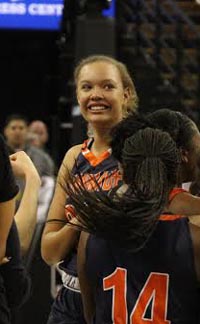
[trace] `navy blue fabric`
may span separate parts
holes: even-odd
[[[63,287],[62,287],[57,296],[52,308],[47,324],[86,324],[83,314],[83,308],[82,304],[81,295],[80,293],[76,293],[70,290]]]
[[[81,294],[77,292],[71,291],[64,287],[63,287],[60,293],[54,302],[49,319],[48,324],[73,324],[77,323],[84,324],[85,322],[83,315],[83,309],[82,305]],[[99,163],[94,167],[90,163],[84,156],[81,152],[78,156],[72,172],[75,175],[79,173],[82,175],[88,174],[97,175],[97,180],[102,179],[106,171],[106,180],[115,187],[115,185],[120,186],[122,181],[121,180],[121,175],[119,181],[109,181],[116,172],[119,173],[117,161],[110,155]],[[61,265],[60,268],[65,271],[65,272],[74,276],[77,276],[77,252],[75,247],[70,256],[67,257]],[[67,204],[70,204],[70,200],[68,198]],[[100,184],[100,186],[104,183],[104,179]],[[119,177],[117,174],[117,180]]]
[[[119,173],[118,164],[117,160],[116,160],[110,155],[94,167],[90,163],[81,152],[78,156],[75,164],[72,170],[72,174],[75,175],[79,173],[79,174],[84,175],[88,175],[88,180],[91,174],[92,175],[96,175],[96,179],[99,184],[101,187],[103,186],[105,181],[106,181],[112,185],[112,188],[108,185],[109,190],[104,192],[108,192],[113,188],[119,187],[122,183],[122,182],[121,178],[119,181],[115,180],[112,181],[113,177],[113,173],[114,174],[118,175],[116,176],[117,180],[119,178],[118,173]],[[74,275],[72,276],[77,276],[77,260],[76,249],[74,249],[71,254],[71,255],[67,257],[62,265],[62,270],[64,270],[69,274]],[[70,199],[68,199],[66,204],[70,204]],[[104,180],[103,177],[106,173],[106,177]]]
[[[21,255],[19,238],[17,229],[16,225],[14,221],[11,227],[8,238],[7,243],[6,251],[6,255],[12,259],[8,262],[0,267],[0,273],[3,277],[5,289],[9,307],[13,309],[19,307],[29,298],[31,291],[31,280],[28,274],[22,261]]]
[[[193,248],[189,230],[188,221],[185,217],[171,221],[159,221],[156,230],[144,249],[136,253],[130,253],[119,249],[114,245],[94,236],[90,236],[87,245],[87,273],[92,282],[97,285],[96,298],[96,304],[98,305],[96,309],[95,324],[109,324],[113,323],[111,318],[112,310],[112,289],[107,291],[103,291],[103,279],[113,273],[118,266],[127,270],[127,297],[128,319],[149,276],[152,272],[169,274],[169,291],[167,313],[167,320],[171,321],[171,324],[194,324],[198,323],[199,303],[198,286],[194,263]],[[150,308],[146,315],[150,319]]]

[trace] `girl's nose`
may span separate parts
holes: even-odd
[[[91,94],[91,99],[94,100],[102,99],[103,95],[102,90],[98,88],[94,88]]]

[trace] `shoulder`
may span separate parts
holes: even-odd
[[[76,156],[80,153],[82,148],[82,144],[77,144],[79,145],[76,145],[72,147],[67,151],[66,155],[73,155],[71,156],[78,157]]]
[[[58,182],[59,182],[63,183],[63,179],[65,182],[69,177],[69,175],[71,172],[78,156],[81,151],[82,145],[82,144],[74,146],[73,147],[69,149],[65,155],[58,173]]]
[[[28,146],[25,150],[25,151],[28,155],[32,155],[39,156],[44,158],[46,157],[46,153],[42,150],[39,148],[33,147],[35,146]]]
[[[71,170],[73,166],[80,152],[81,152],[82,144],[78,144],[80,145],[76,145],[70,148],[65,155],[64,159],[63,160],[63,164],[67,165]]]
[[[188,192],[184,191],[177,193],[170,202],[169,209],[169,211],[175,214],[188,215],[197,215],[199,214],[200,204],[200,198],[195,196],[194,196]]]

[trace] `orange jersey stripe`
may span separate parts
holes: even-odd
[[[185,216],[178,215],[164,214],[165,215],[161,215],[159,219],[159,220],[164,221],[172,221],[183,218]]]
[[[187,192],[185,189],[180,188],[176,187],[178,188],[174,188],[170,191],[169,198],[169,203],[174,199],[176,195],[180,193]]]
[[[106,159],[111,155],[111,149],[109,149],[104,152],[98,157],[97,157],[90,151],[88,147],[91,142],[91,139],[90,139],[84,142],[82,149],[82,153],[83,155],[88,161],[91,165],[91,166],[95,167],[96,166]]]

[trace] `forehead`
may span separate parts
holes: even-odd
[[[99,61],[101,62],[95,62],[84,65],[80,71],[78,78],[78,82],[81,82],[82,80],[95,81],[108,80],[112,80],[117,82],[121,82],[121,78],[120,73],[117,67],[113,64],[109,62],[103,61]]]
[[[27,125],[25,121],[21,120],[12,120],[12,122],[11,120],[7,126],[8,128],[19,127],[27,127]]]
[[[32,131],[38,132],[36,131],[41,132],[45,132],[46,130],[46,126],[42,123],[41,123],[37,122],[39,123],[34,123],[29,126],[29,129]]]

